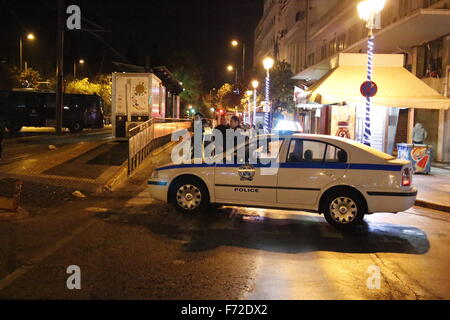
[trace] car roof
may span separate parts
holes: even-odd
[[[295,133],[283,132],[285,133],[278,134],[278,136],[294,138],[309,139],[318,139],[318,140],[322,139],[329,140],[333,140],[343,142],[348,142],[353,140],[351,140],[335,136],[326,135],[310,134],[299,133]],[[272,137],[277,136],[274,134],[266,134],[262,136]]]
[[[329,143],[337,142],[337,146],[341,147],[345,146],[353,148],[354,151],[359,149],[359,152],[367,153],[379,159],[388,160],[392,160],[396,158],[379,150],[370,147],[351,139],[343,138],[335,136],[325,135],[310,134],[294,133],[282,134],[278,136],[283,137],[302,139],[309,139],[321,141]],[[267,136],[275,137],[275,134],[268,134]]]

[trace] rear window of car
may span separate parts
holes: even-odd
[[[370,147],[358,142],[352,140],[346,139],[346,143],[347,142],[375,156],[382,159],[387,160],[395,160],[396,158],[390,155]]]
[[[337,147],[327,143],[321,141],[301,139],[292,139],[290,143],[287,160],[289,162],[328,162],[343,163],[347,162],[347,153],[343,150]]]

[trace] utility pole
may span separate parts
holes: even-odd
[[[56,131],[57,135],[62,135],[63,115],[63,99],[64,95],[63,88],[64,84],[63,83],[64,79],[63,74],[64,62],[63,64],[64,52],[64,16],[65,12],[64,7],[64,0],[58,0],[57,25],[57,52],[56,75],[56,116]]]
[[[23,40],[21,36],[19,41],[20,55],[20,71],[23,71]]]
[[[242,44],[243,48],[243,60],[242,64],[243,62],[242,69],[242,84],[246,83],[245,82],[245,71],[246,49],[245,43]]]

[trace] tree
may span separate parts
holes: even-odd
[[[292,78],[294,75],[291,69],[291,65],[284,61],[276,61],[273,68],[270,71],[270,96],[272,103],[272,109],[281,108],[289,112],[295,112],[294,93],[294,89],[296,82]],[[266,74],[264,70],[264,73],[260,72],[259,77],[260,83],[265,84],[265,80]]]
[[[217,92],[215,96],[215,100],[214,101],[217,106],[218,109],[226,110],[231,109],[233,109],[233,112],[236,107],[240,106],[240,102],[242,98],[242,94],[236,94],[235,91],[235,87],[229,83],[225,83]]]
[[[192,54],[188,52],[178,52],[169,59],[168,67],[173,73],[176,79],[182,83],[184,90],[180,95],[182,107],[180,113],[185,114],[187,106],[192,105],[196,107],[198,111],[203,111],[206,107],[202,98],[203,86],[201,72],[201,70]]]
[[[15,87],[16,86],[20,88],[35,88],[38,86],[38,82],[42,80],[42,78],[39,72],[40,71],[35,70],[31,68],[28,68],[21,71],[14,67],[13,72],[13,79],[15,83]]]
[[[112,114],[112,76],[111,74],[107,74],[105,75],[98,75],[95,80],[96,83],[98,83],[100,89],[98,93],[102,99],[103,101],[103,106],[104,112],[107,116]]]
[[[71,94],[87,94],[91,95],[95,94],[99,95],[102,99],[104,104],[103,106],[104,112],[107,116],[111,114],[112,95],[112,82],[111,75],[100,75],[92,82],[87,78],[80,80],[74,80],[68,83],[66,87],[65,92]]]

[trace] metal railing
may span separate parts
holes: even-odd
[[[170,142],[172,133],[185,129],[189,129],[192,123],[191,120],[179,119],[161,119],[155,118],[139,125],[129,130],[129,145],[128,168],[128,175],[130,176],[142,163],[150,154],[156,148]]]

